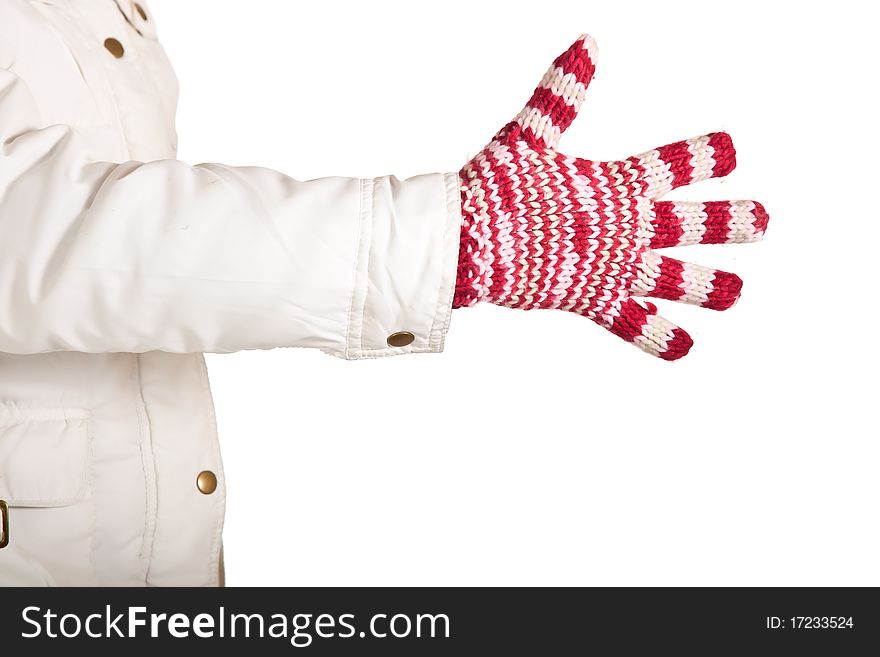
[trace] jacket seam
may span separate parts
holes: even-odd
[[[142,562],[143,579],[145,586],[149,580],[158,514],[158,494],[157,487],[155,457],[152,446],[152,426],[149,413],[144,396],[141,376],[140,355],[134,355],[133,359],[132,374],[133,383],[137,397],[136,406],[140,458],[144,483],[144,524],[139,553],[139,558]],[[148,473],[148,464],[152,465],[152,473]],[[151,498],[153,503],[151,510]]]
[[[437,350],[442,350],[451,319],[455,282],[458,245],[459,240],[453,238],[460,232],[461,213],[459,189],[460,183],[458,174],[445,174],[442,179],[443,193],[445,204],[445,220],[443,229],[442,244],[444,250],[441,266],[440,283],[434,319],[429,340],[429,346]]]
[[[358,352],[363,352],[364,348],[364,336],[370,285],[370,276],[371,264],[373,259],[374,235],[373,225],[376,217],[376,186],[377,180],[373,179],[370,189],[369,208],[369,213],[366,218],[368,231],[365,255],[366,261],[363,268],[363,282],[364,284],[363,303],[360,314],[360,326],[358,348]]]
[[[94,469],[94,443],[91,431],[91,424],[89,419],[85,419],[85,427],[87,443],[87,453],[86,458],[87,474],[86,491],[81,499],[87,499],[90,511],[90,526],[88,546],[89,565],[92,570],[92,575],[98,582],[98,569],[95,562],[95,558],[94,548],[97,526],[97,502],[95,498],[93,485]]]
[[[208,566],[208,580],[211,586],[220,586],[219,575],[220,557],[222,549],[222,537],[225,515],[226,483],[221,451],[219,447],[219,438],[216,420],[216,412],[210,387],[207,368],[203,354],[197,353],[193,355],[199,374],[200,383],[208,408],[208,419],[211,433],[209,437],[210,447],[215,459],[215,466],[220,484],[222,493],[222,502],[217,502],[224,506],[216,516],[211,549],[211,556]]]
[[[79,407],[70,408],[66,407],[41,407],[12,405],[0,402],[0,425],[4,426],[48,422],[65,422],[73,420],[88,420],[92,414],[90,409]]]
[[[357,225],[357,232],[355,242],[355,251],[353,261],[351,291],[349,295],[345,340],[342,353],[344,358],[350,358],[352,353],[356,350],[351,346],[354,340],[355,316],[355,302],[360,286],[361,254],[365,237],[366,213],[372,210],[373,188],[374,183],[373,179],[359,179],[359,199]],[[362,340],[363,325],[361,320],[361,336],[358,343]]]

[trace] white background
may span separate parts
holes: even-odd
[[[880,453],[877,422],[877,180],[876,26],[856,3],[560,2],[297,2],[277,0],[152,0],[160,35],[181,79],[180,156],[186,161],[269,166],[300,178],[456,171],[521,107],[553,58],[586,30],[600,42],[599,69],[580,117],[562,141],[562,151],[585,157],[617,158],[705,132],[728,129],[738,149],[739,168],[729,178],[675,191],[673,199],[756,198],[772,215],[767,239],[756,245],[690,247],[679,256],[737,272],[746,280],[742,301],[726,314],[660,301],[662,313],[691,332],[696,344],[688,358],[674,364],[654,360],[580,317],[554,312],[519,312],[489,306],[455,311],[445,353],[349,363],[303,349],[209,356],[230,498],[225,537],[228,584],[246,585],[880,585]]]

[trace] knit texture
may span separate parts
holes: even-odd
[[[658,200],[674,188],[731,173],[736,164],[734,147],[727,133],[715,133],[667,145],[624,160],[604,162],[566,156],[555,150],[561,135],[576,116],[594,72],[596,49],[593,39],[584,35],[555,60],[524,109],[460,172],[463,221],[454,307],[470,306],[483,301],[519,309],[560,309],[586,316],[618,336],[663,359],[674,360],[687,354],[693,342],[685,331],[659,316],[655,305],[636,300],[641,297],[673,300],[722,311],[732,306],[740,295],[742,280],[733,274],[685,262],[657,253],[654,249],[684,245],[752,242],[762,238],[769,216],[760,204],[752,201],[678,202]]]

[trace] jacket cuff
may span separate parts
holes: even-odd
[[[392,355],[442,351],[449,324],[457,267],[461,219],[459,178],[456,174],[429,174],[401,181],[393,177],[361,180],[360,189],[359,233],[354,286],[349,308],[344,357],[350,359],[372,358]]]

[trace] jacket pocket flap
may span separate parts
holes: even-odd
[[[88,485],[89,441],[87,428],[89,413],[86,409],[74,408],[30,407],[0,402],[0,496],[10,507],[53,507],[70,505],[85,496]]]

